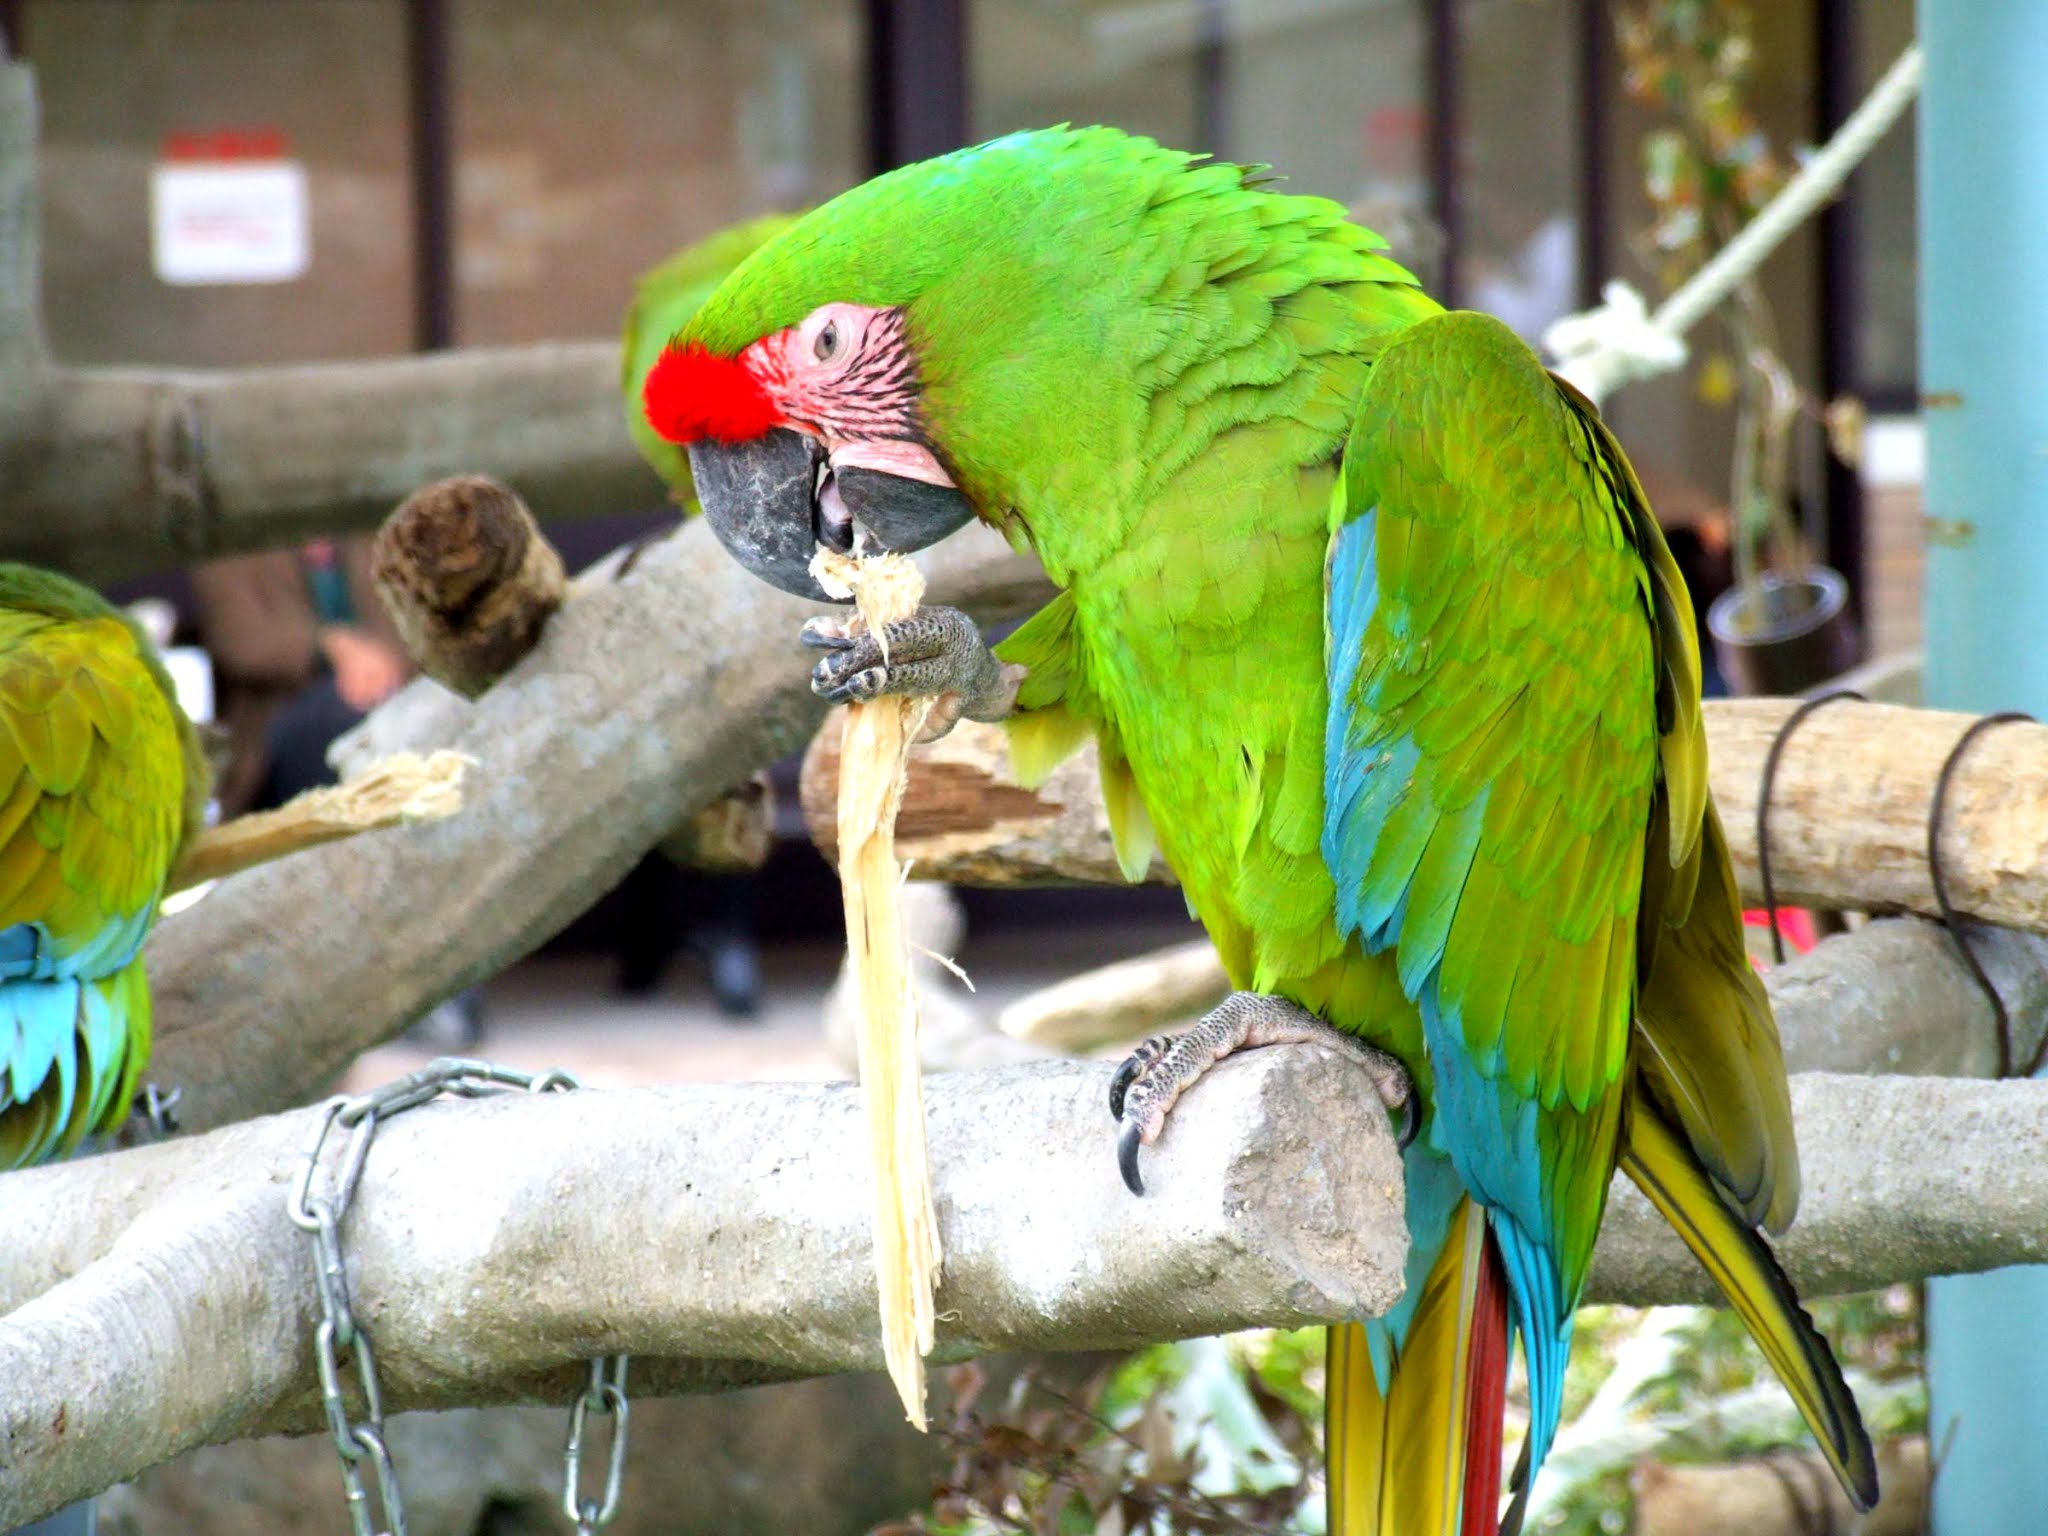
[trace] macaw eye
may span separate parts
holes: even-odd
[[[828,361],[836,355],[839,349],[840,337],[836,321],[829,321],[818,334],[814,343],[814,357],[821,362]]]

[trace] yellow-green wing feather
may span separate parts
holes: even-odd
[[[57,611],[0,605],[0,1167],[16,1166],[71,1151],[83,1136],[119,1123],[148,1050],[149,1012],[139,953],[168,871],[189,827],[186,727],[135,632],[113,612],[69,592]],[[0,579],[0,604],[19,595]]]

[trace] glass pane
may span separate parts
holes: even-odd
[[[1171,146],[1271,164],[1291,189],[1335,198],[1384,235],[1427,282],[1437,246],[1427,220],[1422,0],[973,0],[968,20],[975,137],[1058,123],[1106,123],[1152,136]]]
[[[1462,233],[1459,302],[1497,315],[1533,344],[1551,322],[1578,307],[1580,142],[1578,73],[1575,56],[1578,5],[1572,0],[1462,0],[1460,14],[1460,154]]]
[[[1911,109],[1862,162],[1850,184],[1853,235],[1862,286],[1855,341],[1855,388],[1894,397],[1903,403],[1917,388],[1917,282],[1914,118]],[[1914,15],[1911,0],[1867,0],[1856,9],[1860,88],[1867,91],[1914,38]]]
[[[682,246],[752,214],[815,203],[861,179],[866,169],[860,7],[851,0],[615,0],[603,5],[566,6],[558,0],[458,0],[452,8],[456,152],[456,338],[466,345],[605,335],[617,330],[637,275]]]
[[[224,365],[404,351],[413,343],[411,208],[403,7],[395,0],[28,0],[24,30],[43,99],[44,304],[53,347],[65,361]],[[152,197],[166,197],[159,170],[190,192],[169,228],[152,229]]]

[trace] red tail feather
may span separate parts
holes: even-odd
[[[1466,1378],[1465,1429],[1466,1461],[1461,1510],[1461,1536],[1494,1536],[1499,1513],[1504,1411],[1509,1358],[1508,1293],[1499,1251],[1490,1228],[1486,1231],[1473,1309],[1472,1334]]]

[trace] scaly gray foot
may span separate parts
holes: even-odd
[[[1177,1098],[1212,1067],[1236,1051],[1268,1045],[1314,1043],[1334,1049],[1367,1070],[1383,1103],[1396,1118],[1395,1135],[1402,1149],[1412,1140],[1418,1123],[1411,1080],[1398,1059],[1333,1026],[1300,1005],[1280,996],[1236,991],[1186,1031],[1147,1038],[1120,1066],[1110,1085],[1110,1109],[1123,1126],[1118,1139],[1118,1161],[1125,1182],[1135,1195],[1144,1193],[1138,1167],[1139,1148],[1157,1139]]]
[[[984,721],[1000,721],[1012,712],[1025,669],[998,661],[972,620],[957,609],[933,606],[885,626],[881,637],[851,630],[847,623],[821,616],[806,622],[799,636],[803,644],[828,652],[812,670],[812,691],[833,703],[851,703],[890,694],[934,697],[935,705],[919,740],[936,739],[963,717]]]

